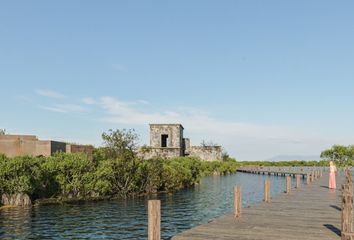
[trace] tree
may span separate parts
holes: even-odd
[[[112,159],[118,158],[125,159],[135,159],[138,148],[138,135],[136,134],[134,129],[125,130],[127,129],[119,130],[120,129],[114,130],[110,129],[106,134],[105,131],[102,135],[102,138],[107,151],[108,151],[107,157],[111,158]]]
[[[52,157],[47,158],[47,164],[46,168],[47,172],[52,172],[55,178],[59,185],[62,196],[69,197],[80,197],[89,195],[94,189],[94,173],[95,167],[93,162],[87,159],[86,155],[82,153],[76,153],[68,154],[62,153],[58,153]]]
[[[5,135],[6,133],[6,129],[0,129],[0,135]]]
[[[0,155],[0,193],[12,194],[19,193],[23,193],[27,194],[31,196],[40,190],[41,187],[40,182],[42,172],[40,168],[40,162],[36,158],[27,156],[16,157],[11,159],[8,158],[3,155]]]
[[[321,153],[321,158],[336,162],[340,165],[346,165],[350,164],[353,159],[354,161],[354,146],[352,145],[348,146],[338,145],[333,145],[332,148],[325,150]]]
[[[222,154],[222,160],[225,161],[236,161],[236,159],[232,158],[225,149],[223,149]]]

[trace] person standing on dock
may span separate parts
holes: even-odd
[[[336,175],[337,169],[333,161],[330,161],[329,174],[329,189],[336,189]]]

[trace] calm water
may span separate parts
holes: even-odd
[[[34,207],[30,209],[14,208],[0,210],[0,239],[147,239],[147,198],[95,202],[80,204],[71,204]],[[166,194],[161,194],[156,197],[162,201],[162,238],[166,239],[185,230],[207,222],[232,210],[232,192],[235,185],[242,186],[243,207],[262,201],[265,176],[240,173],[228,176],[214,176],[204,178],[198,186],[190,189],[186,189],[172,195]],[[271,195],[277,195],[285,189],[285,178],[270,176],[271,186]]]

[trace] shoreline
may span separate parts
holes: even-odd
[[[154,193],[134,194],[125,197],[121,196],[113,196],[91,197],[77,197],[69,198],[63,197],[49,198],[45,198],[37,199],[33,201],[31,206],[26,206],[27,207],[32,207],[45,206],[54,205],[75,204],[91,202],[111,201],[116,200],[125,200],[141,198],[146,198],[149,196],[156,196],[160,194],[172,194],[175,192],[160,191],[156,193]],[[0,210],[10,208],[15,208],[19,207],[23,208],[24,206],[8,205],[2,205],[1,207],[0,205]],[[196,186],[199,184],[195,184],[194,186],[189,186],[184,189]]]

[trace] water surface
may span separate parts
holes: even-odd
[[[27,209],[19,208],[0,209],[0,239],[147,239],[147,198],[139,198],[137,199],[118,200],[73,204],[40,206]],[[234,185],[240,185],[242,189],[243,208],[262,201],[265,177],[269,177],[271,184],[271,195],[273,196],[285,190],[285,177],[258,175],[239,173],[228,176],[215,176],[205,177],[198,186],[180,191],[173,194],[160,194],[154,198],[161,199],[162,238],[166,239],[183,231],[207,222],[228,212],[232,211],[232,193]]]

